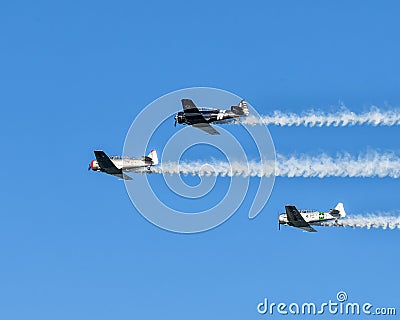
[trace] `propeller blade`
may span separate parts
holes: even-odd
[[[175,119],[174,126],[175,128],[177,124],[177,121]]]
[[[89,163],[88,170],[89,172],[91,169],[91,167]]]
[[[280,232],[280,226],[281,224],[279,220],[279,211],[278,214],[278,229]]]

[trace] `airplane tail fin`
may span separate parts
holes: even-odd
[[[247,116],[249,113],[247,103],[245,100],[243,100],[237,105],[239,106],[233,106],[231,107],[231,111],[232,111],[239,116]]]
[[[151,151],[148,155],[147,157],[151,159],[153,163],[153,165],[157,165],[158,163],[158,156],[156,150],[151,150]]]
[[[335,209],[339,211],[340,217],[345,217],[346,215],[346,211],[345,213],[343,202],[342,204],[341,202],[337,204],[335,208]]]

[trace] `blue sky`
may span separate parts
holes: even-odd
[[[373,104],[389,109],[400,106],[400,55],[398,5],[395,1],[376,2],[370,1],[329,1],[319,4],[309,1],[196,2],[178,1],[138,3],[125,1],[114,3],[102,1],[65,2],[41,1],[13,1],[0,3],[0,96],[3,169],[0,174],[2,201],[0,213],[0,317],[6,319],[137,319],[204,319],[208,318],[257,319],[256,305],[265,297],[278,302],[324,301],[334,298],[338,291],[345,290],[353,301],[369,301],[378,306],[398,306],[398,246],[400,235],[398,231],[343,229],[322,229],[312,235],[287,228],[278,233],[276,217],[287,203],[324,210],[333,207],[340,199],[349,214],[397,210],[400,187],[395,179],[306,178],[277,178],[270,200],[259,217],[251,221],[247,218],[249,198],[230,220],[212,231],[191,235],[176,234],[159,229],[145,220],[133,207],[121,181],[105,175],[85,171],[95,149],[100,148],[112,154],[121,154],[126,133],[135,117],[150,102],[171,91],[194,86],[207,86],[225,89],[245,98],[263,115],[275,110],[298,112],[314,107],[326,111],[336,110],[342,102],[355,112],[366,111]],[[355,154],[370,149],[399,151],[398,127],[300,128],[269,127],[277,152],[284,154],[348,151]],[[172,125],[164,134],[175,133]]]

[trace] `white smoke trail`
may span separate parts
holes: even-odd
[[[323,154],[316,156],[302,155],[297,157],[291,156],[277,155],[276,164],[272,161],[261,164],[255,161],[250,161],[246,163],[217,161],[205,162],[198,161],[177,163],[171,162],[164,162],[161,166],[152,168],[153,172],[167,174],[177,174],[207,176],[213,175],[228,176],[248,176],[269,177],[273,175],[280,177],[316,177],[320,178],[329,177],[382,177],[400,178],[400,158],[392,153],[385,153],[369,152],[369,153],[355,157],[347,153],[338,155],[334,157]]]
[[[295,126],[306,126],[313,127],[332,126],[336,127],[341,126],[369,125],[376,126],[393,126],[400,125],[400,110],[394,110],[382,111],[376,107],[372,107],[370,111],[358,114],[355,113],[343,108],[339,111],[335,113],[327,113],[320,111],[311,110],[301,113],[303,114],[285,113],[279,111],[275,111],[270,115],[258,117],[250,115],[242,120],[241,123],[251,125],[260,125]]]
[[[329,221],[322,223],[323,226],[352,227],[355,228],[365,228],[369,229],[373,228],[394,229],[400,229],[400,216],[386,215],[388,214],[381,215],[369,214],[367,215],[359,215],[349,216],[345,218],[337,220],[337,222]]]

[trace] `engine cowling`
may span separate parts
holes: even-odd
[[[175,121],[180,124],[186,124],[186,118],[184,112],[178,112],[175,116]]]

